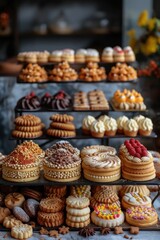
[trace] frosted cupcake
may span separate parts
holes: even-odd
[[[99,121],[95,120],[92,124],[90,128],[91,134],[93,137],[103,137],[104,136],[105,128],[104,123],[102,121],[98,120]]]
[[[62,51],[60,50],[55,50],[54,52],[53,50],[49,57],[49,61],[52,62],[61,62],[62,60]]]
[[[105,121],[109,119],[109,116],[105,115],[102,115],[97,119],[100,120],[104,123]]]
[[[115,136],[115,135],[117,131],[117,123],[115,119],[111,117],[112,118],[107,119],[104,123],[105,129],[105,135],[108,136]]]
[[[124,116],[119,117],[116,121],[117,121],[117,129],[118,127],[117,131],[118,133],[123,134],[124,132],[124,125],[125,123],[128,119],[128,117]]]
[[[113,48],[113,54],[114,62],[124,62],[125,61],[124,52],[121,47],[117,46]]]
[[[141,119],[139,122],[139,134],[142,136],[149,136],[151,133],[153,129],[153,124],[151,119],[149,118],[143,118],[145,119]]]
[[[135,60],[135,55],[131,47],[129,46],[128,46],[123,49],[125,57],[125,62],[134,62]]]
[[[86,60],[88,62],[99,62],[99,52],[95,49],[87,49]]]
[[[64,49],[62,53],[62,61],[66,61],[72,63],[74,62],[74,50],[72,49]]]
[[[124,133],[126,136],[133,137],[137,136],[138,129],[138,125],[136,121],[134,119],[130,119],[126,121],[124,125]]]
[[[134,119],[137,123],[139,126],[139,122],[143,119],[145,119],[145,117],[141,115],[136,115],[138,116],[134,117]]]
[[[85,117],[82,122],[82,130],[84,134],[90,134],[90,128],[92,124],[96,119],[92,116],[89,115]]]

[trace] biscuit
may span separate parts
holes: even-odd
[[[41,123],[41,119],[38,117],[34,115],[28,115],[30,114],[26,115],[20,116],[15,119],[15,121],[14,121],[17,126],[36,126],[40,124]]]
[[[3,226],[7,228],[11,228],[15,226],[17,226],[23,223],[21,221],[16,219],[13,215],[11,215],[6,217],[5,218],[3,222]]]
[[[47,133],[49,136],[58,137],[75,137],[76,136],[76,132],[74,131],[69,131],[54,129],[49,129],[51,128],[47,129]]]
[[[80,209],[72,208],[67,206],[66,209],[67,213],[73,216],[82,216],[87,215],[90,213],[90,209],[91,208],[87,207]]]
[[[39,203],[39,202],[34,199],[28,199],[23,203],[23,207],[25,211],[28,215],[29,217],[34,218],[36,215],[38,211]]]
[[[33,234],[33,231],[31,226],[26,224],[20,224],[22,225],[12,227],[11,230],[11,236],[16,239],[26,239],[30,238]]]
[[[7,208],[8,207],[10,209],[11,209],[16,206],[22,206],[22,205],[25,200],[24,196],[20,193],[14,192],[12,193],[11,193],[6,196],[4,201]]]
[[[15,207],[11,210],[13,210],[13,213],[16,218],[21,221],[25,223],[29,222],[30,220],[30,219],[26,212],[20,207]]]
[[[0,207],[0,223],[3,223],[3,221],[5,218],[6,217],[10,215],[11,215],[11,213],[9,209],[7,208]]]
[[[27,198],[32,198],[38,201],[40,201],[42,197],[42,194],[39,192],[35,190],[28,188],[23,188],[22,192],[24,196],[29,197]]]
[[[47,196],[51,194],[55,194],[58,198],[62,198],[66,195],[67,189],[66,185],[62,186],[44,186],[45,193]]]
[[[52,198],[46,198],[41,200],[40,203],[39,207],[41,211],[45,212],[46,213],[53,213],[61,211],[64,209],[64,202],[60,199],[56,197]]]
[[[88,207],[90,203],[89,199],[85,197],[79,197],[69,196],[66,200],[67,207],[68,206],[72,208],[82,209]]]
[[[69,123],[64,123],[52,122],[50,125],[51,128],[56,129],[64,130],[73,131],[75,130],[75,125],[73,123],[67,122]]]
[[[43,127],[44,129],[44,125],[42,124],[40,124],[36,126],[17,126],[16,125],[15,130],[26,132],[37,132],[42,130]]]
[[[15,130],[12,131],[12,136],[18,138],[35,138],[39,137],[43,135],[43,132],[42,131],[32,132],[26,132]]]
[[[67,219],[73,222],[75,222],[79,223],[80,222],[84,222],[90,218],[90,214],[85,215],[81,216],[73,216],[69,214],[67,214]]]
[[[55,227],[60,225],[63,224],[64,220],[64,213],[62,212],[50,213],[46,213],[40,211],[38,212],[38,216],[37,220],[39,224],[44,226],[47,227]]]
[[[51,116],[50,119],[51,120],[55,122],[63,123],[72,122],[74,119],[74,117],[70,115],[64,114],[55,114]]]
[[[73,222],[68,219],[66,219],[66,224],[71,227],[80,228],[82,228],[90,224],[90,218],[85,221],[83,222]]]

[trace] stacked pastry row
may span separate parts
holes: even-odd
[[[138,115],[132,119],[128,119],[128,117],[124,116],[118,117],[120,118],[115,119],[106,115],[101,115],[97,120],[95,117],[88,115],[83,119],[82,124],[82,130],[84,134],[91,135],[95,137],[111,136],[115,136],[117,134],[123,134],[126,136],[134,137],[138,134],[141,136],[147,136],[151,135],[153,128],[153,124],[151,119],[143,116],[142,115]]]
[[[67,61],[72,63],[74,62],[79,63],[83,63],[91,61],[95,62],[99,62],[101,59],[101,61],[106,63],[119,62],[134,62],[135,60],[135,55],[131,47],[128,46],[123,48],[123,50],[120,46],[116,46],[113,48],[109,47],[105,47],[103,50],[101,57],[99,53],[96,49],[78,49],[76,52],[72,49],[55,50],[50,53],[48,51],[36,52],[35,51],[29,52],[20,52],[17,56],[17,61],[21,63],[39,63],[56,62]]]
[[[31,63],[24,67],[21,71],[19,75],[19,80],[23,82],[37,82],[54,81],[58,82],[65,81],[72,81],[81,80],[89,82],[95,82],[105,80],[107,79],[107,76],[105,68],[101,66],[101,68],[97,63],[91,62],[89,62],[85,67],[81,68],[79,72],[77,71],[68,64],[68,62],[64,61],[54,66],[51,70],[47,70],[43,67],[42,67],[37,64],[33,64]],[[112,67],[108,75],[108,79],[111,81],[126,81],[133,80],[137,79],[137,74],[136,70],[132,67],[124,63],[117,63],[116,66]]]
[[[32,141],[24,142],[16,147],[11,153],[2,160],[2,178],[12,182],[26,182],[35,180],[40,177],[40,170],[43,170],[43,174],[46,179],[57,182],[68,182],[78,180],[81,176],[81,172],[83,168],[84,177],[89,180],[95,182],[112,182],[120,179],[122,170],[122,176],[124,179],[138,181],[147,181],[155,178],[155,170],[153,162],[153,158],[151,154],[138,140],[132,139],[126,141],[121,146],[118,155],[115,148],[102,145],[93,145],[84,147],[81,151],[73,147],[68,141],[61,141],[54,144],[49,148],[44,151],[36,144]]]
[[[38,191],[31,188],[25,188],[20,191],[15,191],[11,188],[11,192],[6,195],[1,191],[0,195],[1,199],[0,206],[0,222],[6,228],[11,230],[11,236],[17,239],[22,239],[31,237],[33,232],[33,228],[38,225],[51,228],[60,226],[64,224],[68,225],[69,227],[82,228],[90,224],[91,220],[96,226],[103,227],[114,227],[119,226],[126,220],[131,226],[146,227],[157,224],[158,219],[158,215],[156,211],[153,207],[151,198],[149,196],[150,193],[148,189],[145,185],[137,186],[138,185],[132,186],[132,185],[120,187],[116,186],[96,186],[92,188],[92,195],[90,186],[85,185],[83,186],[72,186],[70,190],[70,195],[66,196],[67,190],[67,186],[45,186],[44,188],[43,195]],[[46,228],[41,228],[40,233],[48,235],[50,233],[45,232]],[[69,231],[64,226],[58,231],[63,234],[62,228]],[[65,211],[66,213],[66,222],[65,219]]]

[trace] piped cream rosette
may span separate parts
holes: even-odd
[[[110,182],[118,180],[120,178],[120,174],[121,162],[119,158],[115,155],[116,151],[113,151],[110,147],[104,146],[106,150],[106,152],[99,152],[98,150],[92,154],[86,155],[84,155],[84,150],[82,150],[82,166],[85,178],[91,181],[98,182]],[[103,149],[102,145],[100,149]]]

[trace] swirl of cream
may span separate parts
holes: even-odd
[[[139,115],[137,116],[136,116],[133,118],[137,123],[139,126],[139,122],[146,117],[143,117],[145,116]]]
[[[100,145],[91,145],[93,146],[88,146],[84,147],[81,151],[81,156],[91,156],[91,158],[94,154],[94,156],[97,155],[98,155],[102,153],[109,155],[115,155],[116,153],[116,149],[112,147],[108,146]]]
[[[92,122],[90,129],[91,131],[96,132],[100,132],[101,133],[105,131],[104,123],[100,120],[99,121],[95,120],[96,121]]]
[[[105,130],[110,131],[110,130],[114,131],[117,130],[117,123],[115,119],[111,117],[111,118],[108,119],[104,122]]]
[[[130,119],[126,121],[124,125],[124,129],[130,131],[138,131],[138,126],[137,122],[133,119]]]
[[[82,128],[87,129],[89,130],[91,125],[96,119],[92,116],[89,115],[85,117],[82,122]]]
[[[151,131],[153,129],[153,125],[152,120],[148,118],[143,118],[145,119],[141,119],[139,122],[139,128],[143,130]]]
[[[105,121],[109,119],[109,116],[105,115],[102,115],[97,119],[100,120],[104,123]]]
[[[120,116],[116,121],[117,121],[118,130],[119,129],[123,130],[125,122],[128,120],[128,117],[124,116]]]

